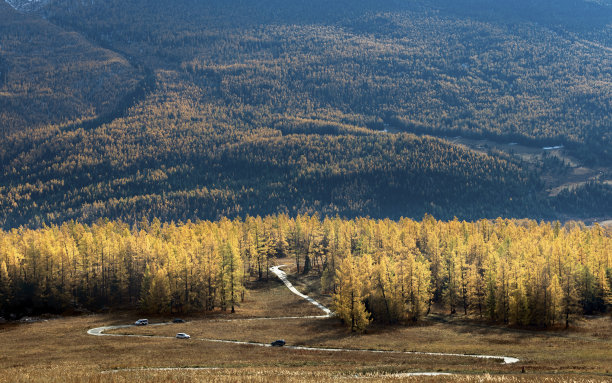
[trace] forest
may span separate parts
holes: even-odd
[[[285,212],[291,214],[321,212],[328,215],[360,216],[366,213],[379,217],[421,216],[426,212],[446,217],[494,217],[532,208],[534,214],[543,210],[537,206],[537,176],[522,169],[519,162],[508,156],[486,156],[458,148],[433,138],[419,138],[408,134],[390,135],[346,126],[348,132],[332,134],[284,134],[277,129],[253,128],[246,122],[238,126],[230,124],[239,120],[238,112],[222,106],[201,110],[197,102],[201,94],[198,89],[169,85],[160,80],[157,86],[158,92],[129,116],[95,129],[29,131],[8,138],[6,148],[0,155],[6,165],[0,177],[0,225],[8,228],[23,225],[37,226],[75,219],[84,222],[92,222],[101,217],[118,218],[131,222],[158,217],[161,221],[208,219]],[[166,98],[164,109],[156,107],[160,97]]]
[[[110,114],[125,95],[135,87],[141,76],[121,55],[101,48],[89,42],[81,35],[67,32],[63,29],[31,15],[21,14],[11,9],[3,0],[0,4],[0,134],[5,137],[11,133],[82,119],[89,119],[99,115]]]
[[[91,225],[102,217],[134,224],[142,220],[193,221],[275,214],[387,218],[421,218],[426,212],[440,219],[520,218],[605,220],[612,216],[611,155],[610,103],[612,99],[608,19],[611,10],[604,5],[578,5],[562,0],[553,14],[544,12],[545,2],[492,5],[490,0],[396,2],[336,1],[309,2],[266,0],[253,4],[242,1],[91,1],[53,0],[32,13],[21,13],[0,2],[0,226],[6,230],[22,226],[38,228],[74,220]],[[517,156],[492,150],[481,153],[448,143],[444,135],[482,138],[537,147],[559,145],[582,166],[591,166],[597,176],[550,196],[542,180],[553,157],[531,164]]]
[[[360,126],[393,123],[404,129],[438,133],[480,136],[539,145],[564,144],[589,161],[611,162],[612,135],[608,118],[612,97],[609,47],[611,8],[593,3],[577,5],[568,0],[554,3],[521,1],[499,6],[496,1],[425,1],[415,2],[313,1],[306,6],[298,1],[284,2],[269,0],[253,4],[237,1],[175,2],[134,0],[95,2],[89,5],[62,0],[54,2],[44,14],[57,25],[73,28],[95,41],[129,55],[146,65],[188,72],[192,83],[201,88],[207,97],[235,108],[250,107],[267,116],[288,115],[335,121],[334,113]],[[552,6],[556,12],[546,12]]]
[[[248,284],[271,279],[269,268],[280,258],[292,257],[299,273],[319,276],[321,292],[331,295],[336,316],[352,331],[363,331],[371,322],[407,324],[420,321],[436,306],[451,315],[464,315],[478,320],[510,325],[544,327],[569,326],[578,316],[608,311],[612,303],[612,230],[598,225],[587,227],[579,223],[550,223],[522,220],[439,221],[428,215],[421,221],[324,218],[301,214],[293,218],[282,214],[273,216],[163,224],[159,220],[143,221],[131,226],[119,221],[101,221],[88,225],[72,222],[35,230],[23,228],[0,232],[0,313],[6,316],[48,312],[65,313],[138,307],[143,312],[162,314],[238,310],[248,291]]]

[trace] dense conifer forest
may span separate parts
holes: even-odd
[[[436,305],[449,314],[461,313],[480,320],[524,326],[568,326],[577,315],[604,312],[612,303],[612,231],[597,225],[588,228],[581,224],[538,223],[526,220],[481,220],[473,223],[457,221],[443,222],[426,215],[422,222],[405,219],[399,221],[363,219],[347,220],[301,215],[293,219],[285,215],[251,217],[241,220],[171,224],[144,221],[132,226],[116,221],[100,221],[92,225],[69,223],[37,230],[21,229],[0,232],[0,314],[48,312],[68,312],[137,306],[144,312],[170,314],[220,310],[237,310],[245,295],[247,282],[272,278],[268,271],[278,258],[294,258],[298,273],[320,277],[322,291],[331,294],[336,315],[353,331],[362,331],[372,321],[391,323],[420,321]]]
[[[359,1],[163,1],[89,1],[56,0],[24,6],[25,13],[0,2],[0,226],[6,228],[60,223],[73,219],[89,224],[103,217],[134,223],[144,218],[179,221],[285,213],[319,213],[324,215],[421,218],[426,212],[444,220],[507,217],[546,219],[609,219],[612,215],[611,99],[610,5],[605,2],[555,2],[553,13],[547,1],[502,3],[487,0]],[[531,148],[564,146],[561,161],[551,156],[530,162],[513,153],[494,150],[476,151],[447,142],[448,135],[526,145]],[[561,192],[551,192],[546,180],[566,177],[568,161],[575,170],[588,166],[592,175],[583,180],[560,182]]]
[[[577,6],[568,1],[555,2],[556,13],[545,11],[544,2],[520,2],[503,6],[491,1],[469,2],[424,1],[418,2],[383,1],[374,5],[363,1],[303,2],[262,1],[255,3],[206,1],[155,2],[135,1],[102,1],[80,7],[60,0],[48,11],[51,19],[62,25],[69,25],[93,39],[102,41],[142,60],[187,71],[195,83],[216,99],[237,107],[252,107],[272,115],[279,113],[299,116],[318,114],[322,120],[333,120],[329,114],[335,112],[363,119],[360,124],[400,121],[408,128],[498,137],[536,143],[556,142],[578,147],[584,144],[609,160],[611,139],[607,114],[610,110],[610,48],[580,45],[582,35],[602,44],[609,44],[611,8],[594,4]],[[564,25],[570,38],[558,31],[557,25]]]
[[[418,138],[407,134],[391,135],[346,126],[347,133],[329,134],[285,134],[275,129],[230,125],[237,119],[229,120],[219,127],[217,117],[231,112],[222,106],[201,111],[195,104],[200,90],[185,88],[166,89],[159,84],[160,93],[129,116],[94,129],[32,131],[11,137],[3,183],[15,186],[2,189],[2,216],[4,226],[55,224],[74,218],[88,223],[100,217],[122,217],[132,223],[143,217],[180,220],[264,213],[282,211],[293,214],[318,211],[331,215],[340,214],[354,216],[370,214],[380,217],[421,216],[427,212],[442,216],[490,216],[508,215],[517,210],[537,209],[537,178],[510,157],[479,155],[431,138]],[[166,98],[164,109],[156,107],[160,97]]]
[[[79,34],[72,33],[32,15],[21,14],[11,9],[8,4],[0,1],[0,134],[4,137],[14,132],[18,132],[52,124],[91,118],[112,113],[124,96],[134,88],[142,75],[120,55],[92,44]]]

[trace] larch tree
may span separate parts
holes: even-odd
[[[569,325],[574,315],[578,312],[579,304],[579,298],[576,286],[576,278],[574,269],[574,265],[568,264],[562,268],[563,273],[560,280],[563,292],[562,309],[562,313],[565,323],[565,328],[569,328]]]
[[[301,271],[305,254],[310,255],[315,269],[322,267],[321,290],[331,292],[351,329],[363,328],[371,312],[374,320],[393,321],[397,318],[420,319],[434,303],[442,305],[452,291],[455,308],[480,313],[489,320],[519,325],[551,326],[588,312],[605,312],[612,303],[610,292],[612,281],[612,235],[610,229],[569,223],[563,226],[531,221],[497,220],[472,223],[436,221],[429,216],[421,223],[406,218],[398,222],[363,219],[349,220],[300,216],[295,219],[282,215],[277,217],[208,221],[180,225],[142,222],[132,227],[120,222],[102,221],[92,225],[73,223],[33,230],[23,228],[0,233],[0,290],[3,312],[23,314],[30,310],[41,312],[59,312],[71,308],[97,309],[141,302],[143,310],[164,312],[171,308],[186,311],[211,311],[219,307],[229,308],[242,299],[245,285],[251,277],[258,278],[260,273],[248,274],[249,258],[255,261],[251,264],[257,271],[255,229],[267,248],[266,255],[275,257],[279,242],[283,255],[299,253]],[[262,273],[269,267],[265,258],[260,258]],[[165,290],[169,290],[170,304],[166,302]]]
[[[3,313],[9,308],[12,297],[11,279],[8,270],[6,262],[4,260],[0,262],[0,313]]]
[[[370,323],[370,315],[367,311],[363,301],[364,279],[359,269],[358,261],[351,253],[347,253],[340,263],[336,277],[337,292],[333,295],[334,301],[334,309],[339,318],[349,327],[352,332],[363,332]]]
[[[563,313],[563,303],[564,295],[563,290],[561,284],[557,275],[552,275],[547,291],[548,299],[548,316],[550,325],[554,326],[561,318]]]
[[[227,295],[222,299],[230,305],[231,313],[235,313],[235,308],[239,303],[243,288],[242,283],[242,272],[243,274],[242,261],[236,246],[236,242],[235,238],[230,238],[222,247],[222,270],[224,270],[221,283],[222,285],[222,291]]]
[[[430,262],[420,256],[414,263],[414,271],[412,275],[412,291],[410,297],[410,314],[413,320],[414,321],[418,321],[427,314],[432,297],[431,285],[429,282],[431,279]]]
[[[150,287],[146,297],[147,307],[147,311],[155,313],[169,313],[171,310],[171,294],[170,285],[166,269],[160,268],[155,272],[151,282]]]
[[[482,268],[476,263],[469,266],[467,277],[468,281],[467,286],[467,290],[469,306],[470,310],[477,310],[478,316],[482,318],[485,307],[486,286]]]
[[[379,313],[380,320],[390,323],[394,323],[401,319],[403,312],[403,305],[400,284],[394,263],[386,254],[379,255],[379,262],[374,266],[373,279],[373,295],[378,298],[375,300],[381,303],[378,305],[383,307],[377,311],[383,311],[383,314]]]

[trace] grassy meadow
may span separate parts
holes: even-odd
[[[137,312],[123,312],[55,319],[28,324],[8,324],[0,326],[0,382],[189,382],[194,381],[217,382],[324,382],[353,380],[374,381],[545,382],[599,382],[612,381],[612,320],[608,317],[586,318],[576,323],[570,331],[531,331],[483,325],[458,316],[451,318],[440,313],[432,315],[421,324],[412,326],[370,327],[365,334],[352,334],[334,318],[318,319],[248,320],[260,317],[321,315],[317,308],[293,294],[279,281],[272,280],[251,285],[242,305],[236,314],[222,313],[185,318],[188,323],[112,330],[107,333],[165,336],[169,338],[145,337],[99,337],[87,335],[87,330],[94,327],[131,323],[140,316]],[[328,348],[372,349],[514,356],[522,360],[518,363],[506,365],[496,360],[415,354],[393,354],[358,352],[309,351],[209,342],[201,339],[220,339],[267,343],[277,339],[285,339],[288,345],[303,345]],[[305,278],[300,281],[293,280],[296,287],[324,303],[329,303],[328,297],[318,295],[314,279]],[[454,374],[449,376],[406,376],[413,372],[442,372]],[[176,332],[187,332],[193,337],[189,340],[173,339]],[[148,317],[151,323],[169,321],[171,317]]]

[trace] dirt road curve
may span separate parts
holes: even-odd
[[[297,346],[286,345],[282,348],[292,350],[303,350],[319,352],[340,352],[363,353],[396,354],[404,354],[421,355],[463,357],[481,359],[492,359],[499,360],[506,364],[518,363],[519,359],[512,357],[505,356],[464,354],[408,351],[351,349],[347,348],[330,348]],[[313,318],[313,319],[333,317],[333,312],[325,306],[297,290],[287,278],[286,273],[279,269],[285,265],[280,266],[275,266],[270,269],[286,286],[291,292],[306,300],[323,311],[326,315],[316,316],[294,317],[264,318],[237,319],[237,321],[244,320],[272,320],[295,319]],[[117,326],[108,326],[93,328],[87,331],[88,335],[101,336],[127,337],[166,338],[171,338],[173,337],[161,336],[129,335],[115,334],[108,334],[104,331],[132,327],[135,325],[119,325]],[[262,347],[273,347],[268,343],[263,343],[201,338],[193,338],[191,340]],[[171,325],[172,323],[149,324],[149,326]],[[433,374],[424,372],[419,374]]]

